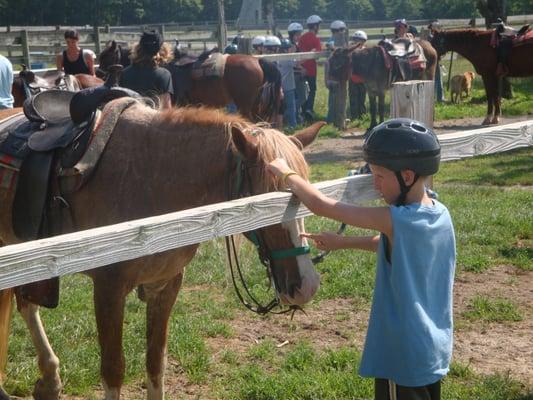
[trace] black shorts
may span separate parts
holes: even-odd
[[[432,384],[418,387],[412,387],[400,386],[389,380],[376,378],[375,381],[375,400],[440,400],[441,396],[441,382],[440,380]]]

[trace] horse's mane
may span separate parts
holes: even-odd
[[[234,114],[228,114],[216,109],[205,107],[180,107],[161,111],[155,114],[150,126],[157,125],[159,129],[171,132],[176,130],[176,125],[193,126],[197,129],[180,129],[180,135],[184,135],[182,140],[187,140],[192,136],[196,135],[199,129],[207,130],[209,128],[218,127],[226,136],[226,148],[235,148],[231,134],[231,127],[237,127],[242,131],[252,135],[258,140],[258,161],[265,164],[279,157],[284,158],[292,169],[305,179],[309,177],[309,169],[301,151],[289,137],[277,130],[265,125],[253,124],[242,117]],[[261,167],[261,178],[267,188],[281,189],[279,182],[273,182],[273,178]],[[140,104],[136,107],[150,108]]]
[[[479,38],[490,37],[492,30],[484,30],[468,28],[469,29],[457,29],[443,30],[439,32],[441,34],[446,37],[446,40],[455,43],[461,43],[467,41],[475,40]]]

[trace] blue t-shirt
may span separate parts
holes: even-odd
[[[439,380],[447,374],[452,352],[453,329],[452,316],[452,293],[456,256],[454,231],[450,215],[446,207],[434,199],[433,207],[416,204],[390,207],[393,230],[393,244],[389,263],[386,256],[386,238],[382,234],[378,249],[376,279],[373,300],[365,345],[360,368],[360,376],[388,379],[399,385],[412,387],[429,385]]]
[[[12,94],[11,95],[13,80],[13,70],[11,62],[4,56],[0,55],[0,109],[12,108],[14,101]]]

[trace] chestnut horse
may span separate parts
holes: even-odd
[[[273,129],[258,127],[235,115],[227,115],[218,110],[203,108],[175,108],[163,111],[153,110],[139,103],[126,110],[121,116],[92,177],[79,191],[66,197],[78,231],[229,200],[228,193],[237,192],[233,198],[263,193],[284,188],[284,183],[266,172],[265,165],[276,157],[284,157],[301,176],[308,178],[308,168],[300,149],[313,141],[323,123],[318,123],[291,137]],[[92,278],[98,336],[101,352],[100,370],[106,399],[119,399],[125,373],[122,333],[126,295],[138,286],[141,300],[147,302],[147,349],[146,358],[148,399],[163,399],[166,346],[169,316],[181,285],[184,269],[194,256],[198,248],[196,244],[84,272]],[[278,298],[283,304],[302,305],[311,300],[319,285],[319,278],[306,249],[307,242],[298,235],[305,229],[300,219],[255,230],[261,246],[261,254],[266,255]],[[30,331],[38,356],[41,377],[35,385],[34,396],[38,399],[59,399],[61,388],[58,359],[47,340],[39,315],[38,307],[24,299],[19,288],[14,288],[18,307]],[[12,229],[11,216],[12,193],[0,191],[0,238],[5,245],[19,242]],[[7,316],[11,300],[10,295],[0,292],[0,298],[8,299],[0,309],[0,316]],[[0,343],[0,356],[6,348],[5,341]],[[296,253],[286,254],[286,249],[298,249]],[[5,323],[0,330],[7,330]]]
[[[339,48],[335,50],[328,60],[330,74],[332,78],[339,80],[349,80],[351,74],[359,75],[364,81],[368,93],[370,106],[371,118],[370,129],[377,125],[376,97],[378,98],[379,112],[379,122],[384,122],[384,103],[385,91],[388,90],[393,82],[390,78],[391,74],[391,67],[387,66],[384,53],[380,46],[375,46],[362,49],[356,49],[355,47],[345,48]],[[437,60],[437,55],[436,51],[429,42],[421,39],[417,39],[416,43],[420,44],[426,59],[426,65],[425,69],[412,70],[413,74],[412,79],[416,80],[421,79],[433,80],[435,75],[435,71]]]
[[[501,99],[499,91],[499,79],[496,74],[497,66],[497,55],[496,50],[490,43],[494,30],[458,29],[446,31],[442,30],[435,33],[431,41],[440,57],[449,51],[455,51],[469,61],[474,67],[476,71],[482,78],[487,98],[487,114],[483,122],[484,125],[491,124],[498,124],[501,113]],[[527,40],[522,44],[512,48],[507,63],[509,77],[524,77],[533,75],[533,40]]]
[[[46,79],[46,85],[41,88],[46,89],[56,88],[60,86],[63,80],[70,80],[70,86],[78,90],[102,85],[105,82],[101,79],[92,75],[86,74],[66,75],[64,76],[60,73],[56,71],[48,71],[52,73],[48,75],[57,78],[53,80]],[[30,83],[35,83],[37,90],[40,90],[39,83],[35,81],[35,76],[32,71],[27,70],[23,72],[30,72],[25,76],[20,74],[14,78],[12,86],[12,94],[14,98],[14,107],[21,107],[26,99],[28,91],[33,91],[29,86]]]
[[[179,105],[203,105],[218,108],[234,103],[242,116],[256,122],[261,121],[272,122],[274,117],[279,111],[281,96],[281,75],[275,64],[266,60],[243,54],[227,55],[222,77],[208,77],[200,79],[192,79],[188,77],[186,69],[193,66],[180,66],[177,59],[165,66],[172,74],[174,90],[173,103]],[[109,66],[116,64],[128,65],[124,61],[125,54],[129,54],[129,49],[117,45],[115,41],[111,41],[102,51],[99,57],[100,69],[106,71]],[[178,91],[183,90],[184,78],[188,87],[184,91],[184,98],[178,98]],[[174,55],[178,56],[179,49]]]

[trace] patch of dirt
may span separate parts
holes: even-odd
[[[364,129],[349,129],[339,138],[322,138],[311,145],[304,151],[306,159],[310,164],[316,163],[339,162],[347,162],[354,163],[353,167],[356,167],[363,163],[362,154],[363,137]],[[449,133],[461,130],[466,130],[482,128],[486,126],[481,125],[483,118],[462,118],[442,121],[436,121],[434,127],[437,134]],[[527,115],[522,116],[506,117],[501,117],[501,124],[508,124],[533,118]]]
[[[507,299],[516,305],[524,320],[517,322],[493,323],[486,323],[478,322],[462,324],[455,332],[454,353],[454,359],[464,364],[469,364],[476,372],[485,374],[496,373],[508,374],[522,382],[533,386],[533,271],[526,272],[510,266],[499,266],[481,274],[469,273],[462,273],[456,280],[454,290],[454,309],[456,322],[460,320],[462,313],[466,310],[470,300],[477,295],[486,296],[492,299],[499,298]]]

